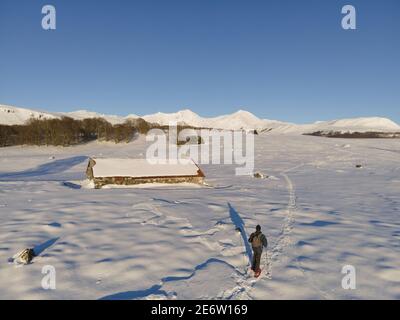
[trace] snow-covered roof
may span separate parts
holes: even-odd
[[[203,174],[197,165],[191,160],[184,164],[151,164],[145,159],[128,159],[106,158],[96,158],[92,160],[96,163],[93,167],[93,176],[96,177],[151,177],[165,177],[188,176],[198,176]]]

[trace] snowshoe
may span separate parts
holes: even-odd
[[[257,278],[261,275],[262,270],[260,269],[256,270],[254,273],[254,277]]]

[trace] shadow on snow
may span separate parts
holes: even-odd
[[[185,280],[188,280],[195,276],[196,272],[205,268],[211,263],[216,263],[223,264],[228,266],[236,272],[243,274],[230,264],[222,260],[214,258],[211,258],[205,262],[196,266],[194,270],[191,274],[187,276],[177,277],[172,276],[163,278],[161,280],[161,284],[153,286],[147,289],[142,290],[130,291],[122,292],[102,297],[100,300],[123,300],[142,299],[150,295],[159,295],[168,296],[168,293],[162,289],[163,284],[170,282]],[[248,241],[247,236],[245,230],[245,224],[239,214],[232,205],[228,203],[230,217],[233,223],[238,230],[240,230],[241,236],[245,247],[246,253],[250,264],[252,260],[252,250]]]
[[[245,224],[239,214],[235,209],[230,203],[228,203],[229,209],[230,217],[233,223],[240,232],[246,251],[249,260],[249,264],[251,264],[252,258],[252,254],[253,256],[252,250],[248,241],[248,238],[246,234],[245,228]]]
[[[30,169],[18,172],[5,173],[1,174],[0,172],[0,181],[28,181],[32,179],[36,181],[55,181],[64,180],[59,177],[55,176],[52,177],[52,175],[56,175],[66,171],[79,164],[80,164],[89,158],[85,156],[76,156],[70,158],[62,159],[43,164],[35,168]],[[45,176],[49,176],[46,180]]]
[[[149,288],[144,290],[130,291],[122,292],[110,295],[100,298],[100,300],[123,300],[142,299],[150,295],[161,295],[168,296],[168,293],[162,289],[163,284],[170,282],[185,280],[189,280],[195,276],[196,272],[205,268],[212,263],[217,263],[222,264],[227,266],[236,272],[240,273],[238,270],[228,263],[222,260],[215,258],[211,258],[205,262],[196,266],[194,270],[190,275],[178,277],[174,276],[166,277],[161,279],[161,284],[153,286]]]
[[[59,237],[55,238],[54,238],[47,241],[34,247],[33,249],[36,256],[38,256],[44,252],[47,249],[56,243],[59,239]]]

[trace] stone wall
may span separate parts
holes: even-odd
[[[185,183],[191,183],[202,184],[204,181],[204,177],[198,176],[175,176],[173,177],[153,177],[147,178],[125,177],[96,177],[92,180],[94,180],[95,188],[99,189],[106,185],[132,185],[154,183],[164,183],[168,184]]]

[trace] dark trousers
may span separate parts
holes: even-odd
[[[262,246],[260,247],[253,247],[253,255],[252,270],[255,271],[259,270],[260,268],[260,263],[263,250]]]

